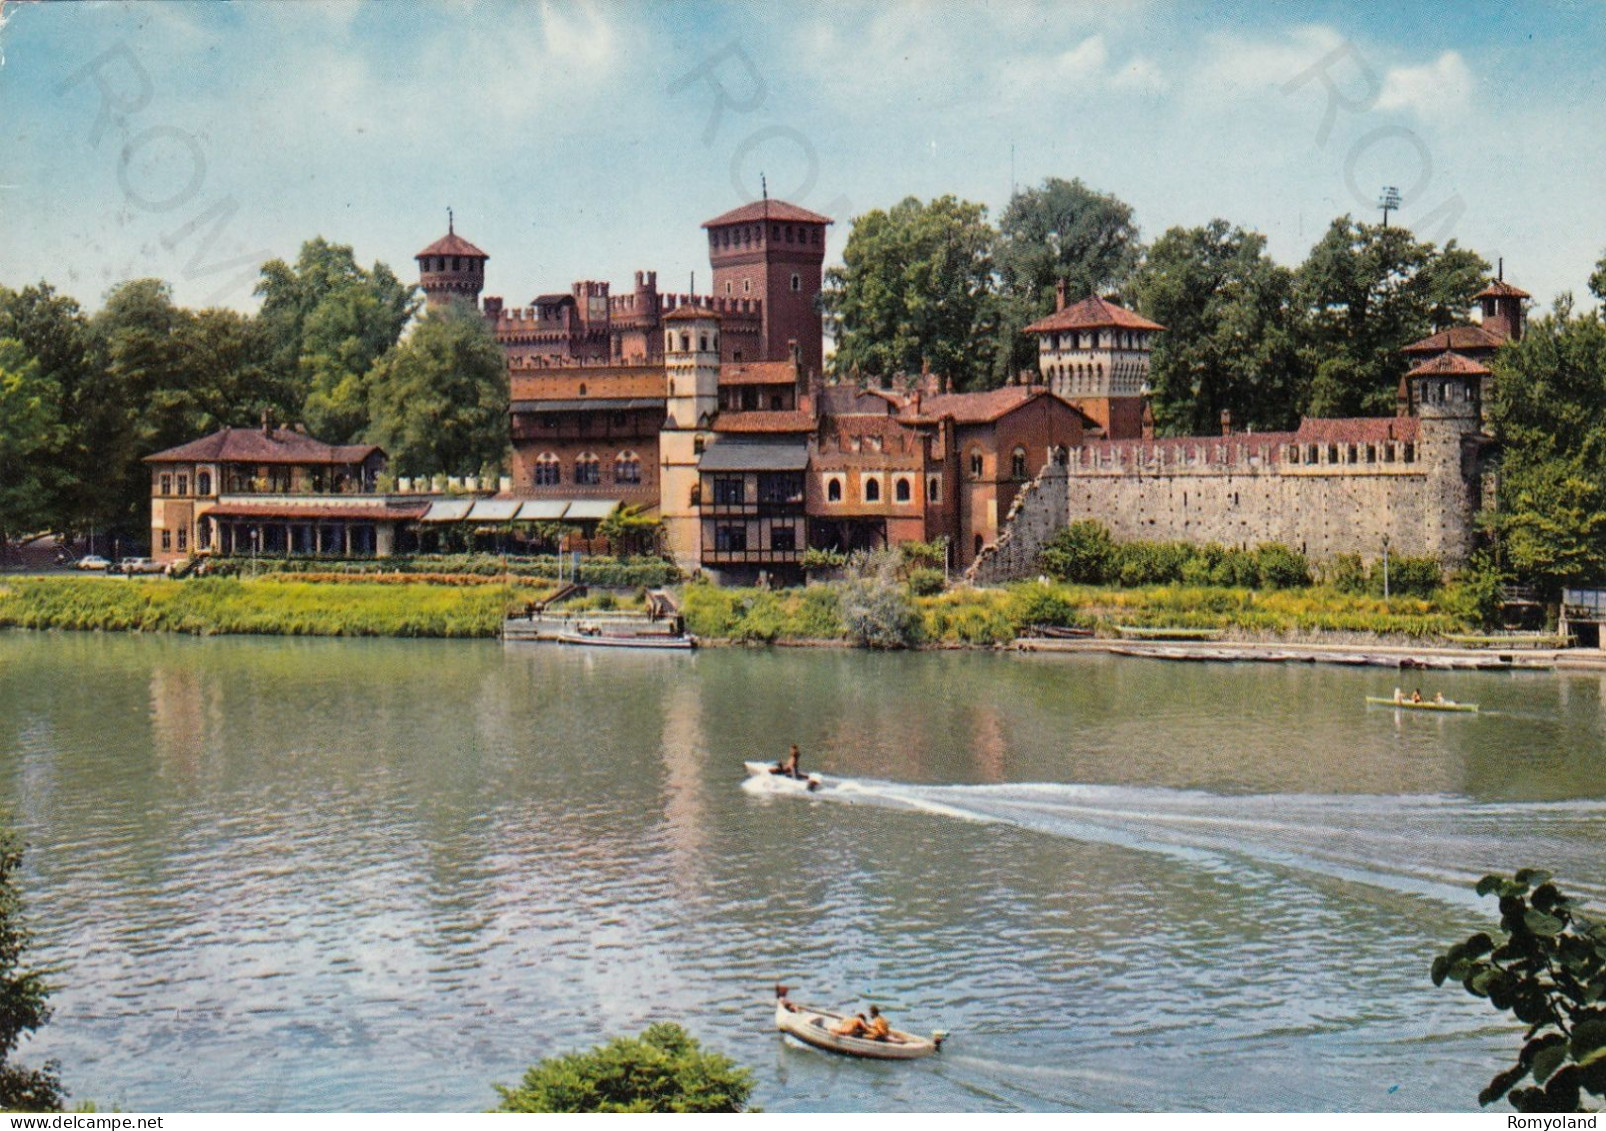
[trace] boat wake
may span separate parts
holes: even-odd
[[[1471,887],[1486,872],[1509,872],[1523,866],[1542,866],[1565,878],[1567,891],[1597,905],[1606,900],[1606,885],[1576,882],[1578,877],[1595,877],[1606,836],[1606,801],[1528,802],[1480,802],[1445,796],[1316,795],[1231,795],[1153,787],[1043,783],[928,785],[828,777],[826,788],[808,796],[822,801],[912,810],[944,818],[1008,825],[1059,838],[1164,854],[1209,871],[1236,872],[1248,864],[1402,891],[1462,906],[1484,905]]]

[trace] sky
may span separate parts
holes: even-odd
[[[993,2],[772,3],[306,2],[0,4],[0,285],[46,280],[94,310],[117,281],[150,275],[169,280],[180,303],[253,309],[256,266],[320,235],[415,280],[414,254],[445,231],[450,207],[459,233],[488,253],[487,290],[513,306],[587,278],[628,291],[636,269],[656,269],[662,291],[709,279],[702,221],[768,192],[833,217],[829,256],[838,259],[853,216],[911,197],[954,195],[984,203],[996,220],[1014,189],[1072,176],[1131,203],[1144,239],[1220,217],[1266,234],[1273,258],[1295,266],[1336,215],[1374,218],[1381,186],[1397,185],[1405,199],[1394,220],[1439,243],[1451,238],[1478,251],[1543,304],[1570,290],[1586,305],[1588,275],[1606,246],[1606,1],[1586,0],[1481,3]]]

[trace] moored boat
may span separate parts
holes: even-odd
[[[563,632],[555,635],[554,639],[562,644],[668,650],[688,650],[696,647],[696,638],[690,635],[676,636],[666,634],[654,635],[612,635],[575,632]]]
[[[1378,697],[1368,696],[1366,702],[1372,705],[1379,705],[1408,710],[1475,713],[1479,711],[1479,705],[1475,703],[1460,703],[1453,701],[1433,701],[1429,700],[1415,701],[1405,698]]]
[[[923,1058],[939,1051],[948,1033],[938,1029],[928,1039],[895,1029],[882,1039],[835,1034],[830,1030],[845,1019],[845,1015],[792,1002],[787,996],[787,987],[778,985],[776,989],[775,1021],[777,1029],[813,1047],[838,1054],[884,1060],[906,1060]]]

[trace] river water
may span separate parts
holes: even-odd
[[[38,963],[56,968],[55,1017],[20,1058],[58,1057],[75,1096],[130,1110],[480,1110],[538,1059],[673,1019],[755,1071],[766,1110],[1467,1110],[1519,1038],[1486,1004],[1427,980],[1432,954],[1494,918],[1469,887],[1483,872],[1543,864],[1570,889],[1606,908],[1606,685],[1595,675],[1432,673],[1423,689],[1483,703],[1481,716],[1411,716],[1363,705],[1400,681],[1393,671],[1302,665],[1197,665],[1108,657],[721,650],[643,655],[485,642],[296,640],[0,633],[0,796],[29,842],[24,878]],[[881,1003],[898,1026],[954,1033],[941,1057],[902,1066],[844,1060],[785,1043],[772,1031],[772,983],[816,1005]],[[743,787],[742,759],[779,756],[793,740],[810,768],[848,779],[830,798],[785,797]]]

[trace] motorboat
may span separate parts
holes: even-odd
[[[893,1029],[883,1038],[841,1035],[830,1031],[845,1019],[846,1015],[795,1003],[788,998],[786,986],[776,985],[775,1021],[777,1029],[815,1048],[844,1055],[883,1060],[907,1060],[923,1058],[939,1052],[948,1034],[940,1029],[928,1038]]]
[[[747,777],[765,780],[775,788],[799,792],[815,792],[821,789],[825,784],[824,778],[818,773],[803,774],[794,776],[776,771],[777,763],[756,761],[743,761]]]
[[[563,632],[556,634],[555,639],[564,644],[603,647],[672,650],[688,650],[697,647],[696,637],[688,635],[678,636],[665,634],[613,635],[583,632]]]

